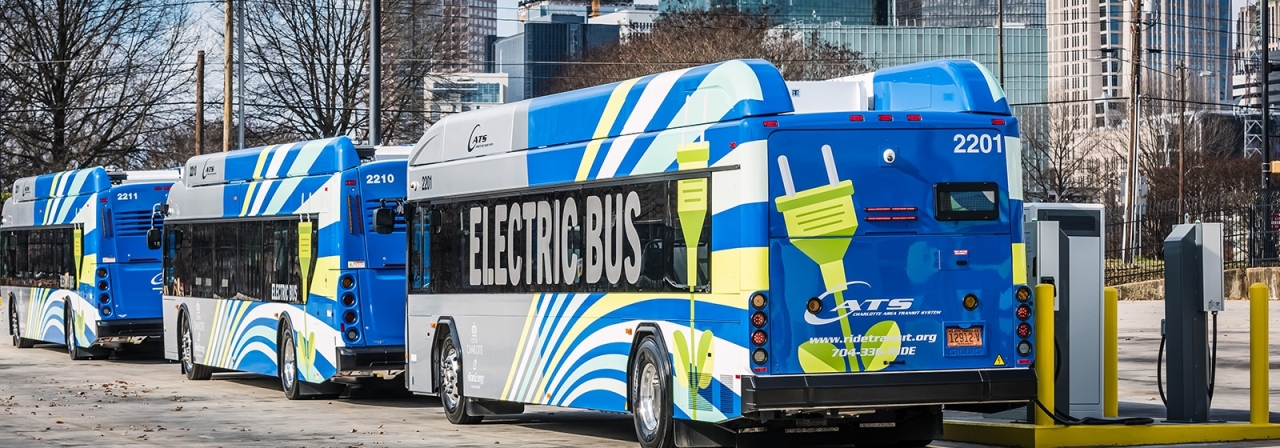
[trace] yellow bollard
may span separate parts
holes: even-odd
[[[1269,375],[1268,368],[1269,364],[1268,345],[1269,327],[1268,323],[1269,315],[1269,287],[1260,283],[1254,283],[1249,287],[1250,305],[1250,421],[1251,425],[1264,425],[1269,423]]]
[[[1118,417],[1118,291],[1112,287],[1105,287],[1104,292],[1104,355],[1103,378],[1103,417]]]
[[[1034,303],[1035,365],[1036,374],[1038,381],[1037,399],[1051,412],[1055,410],[1054,395],[1054,368],[1055,364],[1054,353],[1054,286],[1050,284],[1040,284],[1035,287]],[[1050,426],[1054,425],[1052,417],[1037,409],[1034,423],[1038,426]]]

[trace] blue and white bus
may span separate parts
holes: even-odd
[[[165,358],[180,361],[182,371],[192,380],[209,379],[215,369],[278,376],[288,399],[338,394],[348,385],[398,378],[403,369],[405,242],[403,219],[396,220],[394,210],[403,203],[406,148],[357,149],[347,137],[341,137],[195,156],[186,163],[182,179],[174,185],[165,210],[164,245],[164,306]],[[390,220],[375,228],[375,218]]]
[[[694,441],[727,445],[751,439],[788,443],[875,443],[921,445],[941,435],[941,407],[946,404],[1024,402],[1036,397],[1031,344],[1031,290],[1025,285],[1018,127],[1002,91],[986,69],[970,61],[938,61],[890,68],[840,81],[788,84],[774,67],[761,60],[734,60],[448,116],[427,130],[410,157],[407,213],[410,247],[407,348],[410,391],[440,395],[450,422],[475,423],[486,415],[518,413],[531,404],[631,413],[642,447],[667,447]]]
[[[13,184],[11,197],[4,202],[0,224],[0,297],[8,318],[8,328],[15,347],[28,348],[37,343],[65,344],[72,360],[109,356],[112,350],[131,347],[162,335],[160,300],[160,251],[147,248],[147,230],[163,222],[154,212],[155,205],[164,202],[178,171],[109,171],[101,166],[19,179]]]

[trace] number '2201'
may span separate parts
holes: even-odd
[[[1003,153],[1002,141],[1002,137],[998,136],[970,134],[955,134],[952,141],[956,142],[953,152],[958,154],[987,153],[994,151],[997,153]]]

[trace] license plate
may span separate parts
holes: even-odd
[[[946,328],[947,347],[974,347],[982,345],[981,334],[981,327],[961,328]]]

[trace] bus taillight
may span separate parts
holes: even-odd
[[[1029,338],[1031,334],[1032,329],[1029,323],[1023,322],[1018,325],[1016,329],[1017,335],[1021,338]]]
[[[768,322],[767,316],[763,312],[757,311],[751,317],[751,321],[754,326],[758,328],[762,328]]]
[[[348,324],[354,324],[357,319],[357,313],[353,310],[349,310],[343,313],[343,321]]]
[[[1031,316],[1031,310],[1029,306],[1025,304],[1022,304],[1017,307],[1016,312],[1017,318],[1022,321],[1028,320]]]
[[[752,357],[753,362],[759,365],[763,365],[767,362],[768,358],[767,352],[762,348],[758,348],[754,350]]]
[[[1017,352],[1019,356],[1026,357],[1030,355],[1032,347],[1030,341],[1024,340],[1019,342],[1016,348]]]
[[[341,301],[344,306],[350,307],[355,306],[356,302],[354,294],[349,292],[342,294]]]
[[[757,330],[752,333],[751,337],[752,343],[758,346],[762,346],[766,343],[768,338],[766,333],[762,330]]]

